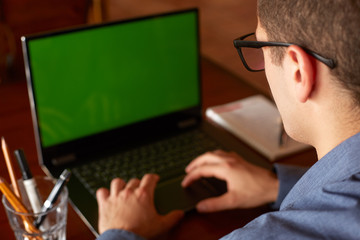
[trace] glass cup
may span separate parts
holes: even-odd
[[[13,230],[17,240],[66,240],[66,234],[67,210],[68,195],[68,191],[66,187],[63,188],[57,200],[51,208],[45,212],[38,211],[40,204],[40,208],[49,195],[54,186],[54,182],[51,178],[40,176],[34,178],[36,186],[36,194],[27,194],[23,180],[18,180],[19,189],[21,194],[22,202],[27,209],[29,213],[16,212],[3,194],[2,200],[10,225]],[[43,218],[41,225],[37,228],[34,228],[36,219]],[[34,197],[39,200],[38,204],[34,206]],[[34,225],[29,227],[29,223]],[[30,195],[30,200],[28,195]]]

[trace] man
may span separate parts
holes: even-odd
[[[184,187],[201,176],[214,176],[227,182],[228,192],[219,197],[205,200],[196,205],[199,212],[209,212],[227,209],[253,207],[272,202],[280,207],[279,211],[267,213],[252,221],[244,227],[229,234],[223,239],[321,239],[325,238],[344,239],[360,239],[360,78],[360,0],[324,0],[320,1],[308,0],[258,0],[258,25],[256,31],[256,37],[259,42],[247,41],[253,35],[248,35],[234,41],[245,66],[250,70],[261,70],[263,63],[268,81],[288,135],[299,141],[310,144],[315,147],[319,161],[307,171],[293,167],[275,165],[276,174],[249,164],[236,154],[219,151],[204,154],[190,163],[186,170],[187,174],[182,183]],[[113,180],[109,192],[105,189],[99,189],[97,193],[99,208],[99,230],[102,234],[98,239],[133,239],[152,238],[172,227],[184,214],[180,211],[175,211],[165,216],[161,216],[156,213],[153,203],[153,194],[158,176],[149,174],[144,176],[141,181],[134,179],[126,183],[119,179]],[[251,60],[248,59],[250,51],[254,54]],[[262,47],[256,50],[255,45]]]

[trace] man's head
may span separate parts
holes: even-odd
[[[359,65],[360,61],[360,0],[323,0],[319,1],[309,0],[258,0],[258,16],[260,24],[265,31],[269,41],[277,41],[293,43],[311,50],[325,57],[335,60],[336,67],[330,71],[331,75],[340,83],[343,88],[351,92],[353,98],[358,106],[360,103],[360,69]],[[279,65],[282,61],[285,53],[285,48],[281,48],[273,47],[271,51],[272,62]]]
[[[310,144],[317,148],[319,157],[328,151],[346,138],[359,131],[360,111],[360,69],[358,65],[360,61],[360,0],[323,0],[319,1],[309,0],[258,0],[258,26],[256,32],[257,40],[290,43],[289,47],[262,47],[265,62],[265,71],[273,96],[284,122],[287,133],[296,140]],[[329,66],[309,55],[307,49],[335,62],[335,68]]]

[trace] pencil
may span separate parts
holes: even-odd
[[[24,206],[20,200],[13,192],[10,188],[7,182],[1,177],[0,178],[0,190],[4,195],[13,208],[16,212],[25,213],[29,213],[29,212],[25,206]],[[33,220],[31,217],[24,215],[20,215],[23,220],[26,230],[30,233],[40,233],[40,232],[33,224]],[[42,240],[42,238],[38,236],[39,237],[33,237],[38,240]]]
[[[9,153],[7,145],[5,141],[4,137],[2,137],[1,140],[2,149],[7,167],[10,177],[11,182],[14,189],[14,191],[17,197],[21,198],[21,197],[18,184],[17,181],[12,163]]]
[[[287,134],[284,127],[283,123],[281,119],[279,119],[280,129],[278,139],[278,146],[281,147],[285,145],[287,140]]]

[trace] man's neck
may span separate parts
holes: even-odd
[[[314,137],[314,146],[317,151],[318,159],[320,159],[330,151],[338,145],[347,139],[360,132],[360,116],[359,111],[345,107],[349,104],[344,104],[342,108],[335,108],[331,111],[326,114],[323,114],[322,120],[316,125],[318,130],[315,130],[316,137]]]

